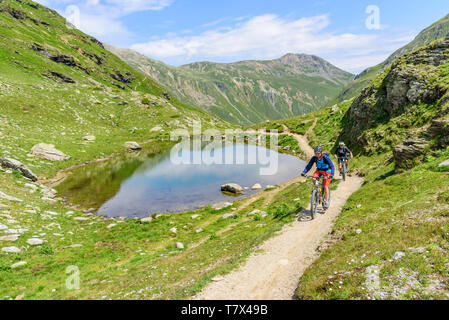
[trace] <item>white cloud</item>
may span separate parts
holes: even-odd
[[[162,38],[149,40],[148,42],[135,44],[132,48],[146,55],[174,64],[182,64],[199,60],[209,60],[227,62],[239,59],[270,59],[277,58],[289,52],[313,54],[327,59],[348,71],[356,72],[381,61],[382,57],[386,57],[393,51],[406,43],[406,39],[396,39],[393,44],[381,34],[377,33],[362,34],[348,33],[339,33],[327,31],[330,21],[329,15],[322,15],[297,19],[285,18],[272,14],[267,14],[244,20],[230,26],[212,29],[208,30],[196,35],[169,35]]]
[[[70,14],[65,10],[70,6],[76,6],[79,16],[78,22],[76,27],[89,34],[97,37],[106,42],[112,42],[117,45],[122,41],[127,42],[135,36],[121,23],[121,18],[132,13],[137,12],[153,10],[161,10],[171,5],[174,0],[36,0],[37,2],[55,9],[62,15],[66,17]]]

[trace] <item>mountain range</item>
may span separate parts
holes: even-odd
[[[225,120],[232,123],[243,125],[253,124],[267,120],[280,119],[308,113],[320,109],[344,87],[352,81],[353,75],[334,66],[328,62],[316,56],[301,54],[287,54],[278,59],[262,61],[243,61],[232,63],[199,62],[177,67],[167,65],[162,62],[150,58],[128,49],[118,49],[111,46],[105,46],[135,69],[157,82],[170,91],[179,99],[199,108],[213,113]]]

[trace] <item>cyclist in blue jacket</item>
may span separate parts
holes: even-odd
[[[335,173],[335,167],[328,153],[323,151],[323,146],[315,147],[315,156],[312,158],[302,174],[302,176],[306,176],[308,172],[312,169],[313,165],[316,164],[316,171],[314,175],[314,180],[322,176],[326,178],[323,182],[323,185],[325,189],[325,199],[324,208],[329,208],[329,189],[331,182],[334,177]]]

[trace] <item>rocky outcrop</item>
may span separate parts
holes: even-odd
[[[221,186],[221,191],[224,192],[228,192],[234,194],[239,194],[244,193],[244,189],[239,185],[234,183],[230,183]]]
[[[68,156],[62,152],[56,149],[54,145],[50,144],[41,143],[34,146],[33,145],[32,151],[32,155],[41,158],[48,160],[55,161],[62,161],[70,159],[70,156]]]
[[[49,71],[48,72],[43,74],[45,76],[49,78],[57,81],[61,81],[67,83],[76,83],[73,79],[67,76],[57,72]]]
[[[366,130],[374,128],[406,113],[413,107],[421,103],[430,104],[435,104],[447,93],[447,88],[434,79],[440,78],[440,71],[438,67],[449,61],[449,38],[437,42],[402,57],[394,62],[389,70],[388,69],[368,86],[363,91],[354,101],[343,120],[346,124],[341,138],[353,145],[363,146],[366,153],[373,149],[372,145],[385,137],[377,136],[382,132],[371,133]],[[404,121],[403,128],[408,125]],[[392,144],[395,139],[390,139]]]
[[[19,171],[23,176],[35,182],[36,181],[38,180],[37,176],[29,169],[22,164],[21,162],[14,159],[6,158],[0,158],[0,165],[4,168],[8,168],[10,169]]]
[[[115,73],[111,73],[110,75],[113,79],[125,84],[131,84],[134,79],[135,78],[131,77],[131,74],[129,73],[128,72],[126,76],[124,75],[119,71],[115,71]]]
[[[414,166],[414,161],[420,156],[424,155],[429,146],[429,142],[427,140],[420,138],[413,138],[407,140],[402,144],[394,147],[393,152],[394,158],[398,169],[408,169]]]

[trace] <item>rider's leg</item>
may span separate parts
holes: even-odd
[[[346,161],[346,169],[349,170],[349,160],[348,159],[344,160]]]
[[[325,186],[325,200],[328,204],[329,200],[329,186]]]

